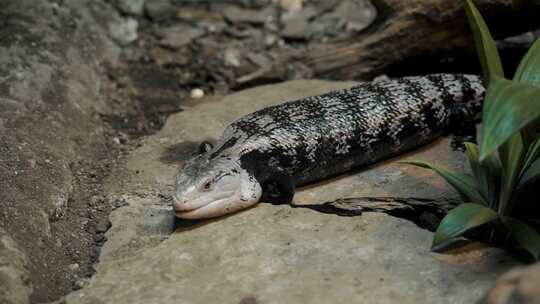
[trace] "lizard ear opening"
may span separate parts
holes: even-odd
[[[207,141],[203,141],[199,146],[198,150],[198,154],[203,154],[208,152],[213,149],[213,145],[209,142]]]
[[[292,202],[294,196],[295,190],[294,184],[291,177],[287,174],[283,172],[277,171],[272,171],[269,175],[261,184],[262,188],[262,194],[261,201],[273,204],[288,204]]]

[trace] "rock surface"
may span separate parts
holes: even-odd
[[[117,19],[109,23],[108,27],[111,38],[121,45],[126,45],[135,41],[138,37],[137,31],[138,25],[137,19],[130,18],[126,18],[118,17]]]
[[[126,14],[137,15],[141,15],[144,11],[144,6],[145,0],[114,0],[113,2],[116,7],[122,12]]]
[[[147,14],[152,20],[159,21],[164,20],[173,16],[175,12],[174,8],[169,0],[154,0],[150,1],[146,1],[144,4],[144,8]]]
[[[89,207],[82,198],[87,193],[78,188],[82,179],[93,186],[99,175],[96,170],[86,175],[85,160],[93,160],[94,169],[98,167],[96,158],[113,150],[106,148],[105,129],[97,113],[109,108],[102,94],[102,72],[98,58],[105,58],[114,47],[93,18],[85,2],[79,1],[72,2],[36,0],[7,0],[0,3],[0,91],[0,277],[0,303],[49,302],[72,290],[72,283],[76,278],[90,275],[95,257],[92,225],[100,212],[93,213],[98,206]],[[81,266],[77,269],[71,269],[67,266],[76,263]]]
[[[146,2],[148,18],[138,18],[139,23],[137,43],[130,44],[126,56],[129,69],[138,69],[137,75],[160,73],[166,73],[177,79],[170,92],[181,99],[188,96],[191,89],[199,87],[207,92],[226,93],[230,88],[237,90],[267,83],[301,78],[350,79],[369,79],[382,73],[393,75],[420,74],[446,71],[478,73],[480,69],[469,38],[470,33],[461,2],[441,0],[383,0],[372,3],[368,0],[282,1],[218,1],[154,0]],[[494,26],[492,32],[500,38],[537,28],[538,12],[533,9],[528,13],[509,9],[510,0],[491,0],[478,2],[490,26]],[[501,51],[503,63],[511,69],[517,65],[516,59],[524,55],[526,44]],[[238,50],[238,64],[228,64],[223,55],[228,48]],[[147,108],[162,100],[153,93],[139,99],[157,101],[148,103]],[[510,26],[496,20],[516,20]],[[172,27],[182,29],[168,34]],[[268,57],[263,61],[251,59],[256,58]],[[129,0],[110,0],[115,3]],[[206,32],[200,36],[201,29]]]
[[[501,277],[497,279],[496,286],[488,293],[486,304],[508,304],[512,303],[519,304],[535,304],[540,303],[540,291],[538,287],[540,286],[540,262],[527,267],[518,267],[501,276]]]
[[[225,19],[233,23],[241,23],[264,24],[267,19],[272,18],[273,8],[269,7],[263,10],[255,10],[243,9],[238,7],[232,6],[228,6],[223,10],[223,15]]]
[[[175,26],[164,29],[162,35],[163,37],[160,42],[163,46],[169,47],[173,49],[177,49],[190,43],[194,39],[204,35],[205,31],[200,28],[194,28],[187,26]]]
[[[29,302],[31,291],[32,293],[32,285],[29,281],[29,275],[28,266],[29,262],[27,256],[20,249],[14,240],[0,227],[0,302],[6,304],[12,304],[25,303]]]
[[[217,1],[149,0],[100,0],[90,1],[4,0],[0,6],[0,171],[0,226],[3,243],[9,250],[1,256],[0,302],[50,302],[75,288],[85,286],[110,224],[106,218],[111,208],[127,204],[131,206],[113,215],[114,226],[110,235],[115,239],[103,251],[103,258],[121,257],[158,244],[174,229],[174,219],[165,200],[178,155],[187,155],[201,134],[188,135],[192,127],[208,121],[208,117],[195,116],[198,120],[183,124],[191,117],[179,116],[170,122],[169,130],[149,139],[130,161],[130,170],[117,174],[110,195],[103,195],[102,179],[121,159],[119,153],[137,145],[138,140],[111,130],[108,123],[135,136],[152,133],[160,129],[168,115],[182,110],[184,102],[201,103],[202,110],[214,107],[210,102],[213,93],[221,94],[231,87],[247,87],[257,84],[284,79],[322,75],[349,79],[353,70],[356,76],[367,77],[366,70],[355,66],[354,62],[402,62],[412,54],[419,54],[413,49],[378,52],[384,40],[371,39],[367,36],[388,28],[393,41],[413,41],[399,25],[399,11],[413,12],[414,16],[404,15],[408,28],[417,29],[427,25],[439,39],[448,42],[433,25],[446,22],[438,16],[445,8],[431,3],[424,13],[407,2],[384,0],[389,6],[377,4],[380,14],[378,20],[356,37],[356,32],[369,25],[374,7],[367,0],[281,1],[282,10],[277,10],[278,1],[264,0]],[[407,175],[430,174],[392,165],[385,165],[301,192],[297,198],[297,204],[330,199],[343,195],[408,195],[415,186],[428,197],[439,195],[435,187],[444,187],[443,182],[415,183]],[[447,142],[442,141],[420,156],[430,159],[450,158],[449,164],[459,163],[460,154],[448,154]],[[308,12],[299,19],[299,38],[282,39],[283,21],[298,12]],[[218,118],[210,127],[209,136],[215,136],[225,124],[245,109],[238,109],[230,115],[222,115],[223,107],[208,112]],[[368,60],[359,59],[358,52],[333,43],[341,40],[345,47],[351,41],[359,43],[369,42],[376,47],[366,52]],[[316,54],[326,41],[331,42],[329,54],[302,62],[308,48]],[[240,102],[250,111],[272,99],[259,100],[251,97]],[[246,16],[224,15],[225,8],[238,7]],[[164,39],[167,30],[179,26],[193,31],[182,31]],[[190,92],[205,91],[199,100],[187,100]],[[274,73],[270,67],[277,62],[278,67],[286,67],[286,73]],[[287,90],[282,94],[272,93],[287,99],[296,93]],[[289,61],[278,60],[282,53],[292,55]],[[402,70],[415,74],[423,71],[411,67]],[[452,199],[454,192],[446,192],[440,199]],[[295,83],[310,93],[310,85]],[[107,36],[113,36],[122,49],[110,41]],[[322,61],[321,69],[309,65]],[[253,302],[254,297],[246,297],[243,303]],[[318,83],[321,89],[328,88],[326,83]],[[320,39],[315,45],[309,37]]]
[[[437,254],[429,251],[432,234],[405,220],[375,213],[366,213],[359,217],[339,217],[299,208],[261,204],[251,209],[227,217],[199,223],[190,223],[174,219],[169,202],[163,198],[170,194],[177,165],[189,156],[199,141],[218,137],[224,126],[236,118],[265,106],[353,85],[349,82],[294,81],[276,85],[259,87],[234,94],[221,99],[204,98],[185,111],[171,116],[163,129],[146,140],[129,158],[126,171],[110,178],[109,197],[129,205],[118,209],[111,214],[112,227],[106,234],[108,240],[103,247],[96,274],[86,287],[67,296],[66,303],[211,303],[218,299],[223,303],[338,303],[359,301],[369,303],[420,303],[428,301],[434,303],[472,303],[480,299],[492,285],[497,275],[516,264],[501,251],[474,244],[450,254]],[[412,196],[428,198],[455,199],[456,193],[428,171],[389,162],[362,171],[301,189],[293,202],[311,204],[347,196]],[[446,138],[409,156],[444,163],[455,168],[461,168],[464,162],[462,153],[452,151]]]

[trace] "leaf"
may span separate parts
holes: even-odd
[[[523,82],[530,84],[534,86],[540,87],[540,39],[537,39],[528,51],[521,61],[516,71],[513,79],[516,81]]]
[[[527,184],[527,183],[540,175],[540,159],[536,159],[524,172],[520,179],[519,183],[519,187],[522,187]]]
[[[468,159],[480,193],[488,203],[488,206],[495,207],[497,203],[497,197],[499,189],[500,163],[497,157],[494,154],[483,162],[479,162],[479,151],[477,145],[473,143],[465,142],[466,149],[468,154]]]
[[[437,247],[444,243],[462,235],[462,234],[471,229],[485,224],[498,218],[498,214],[490,208],[478,204],[470,203],[465,203],[452,210],[445,216],[436,230],[432,245],[432,248]]]
[[[490,105],[484,108],[482,130],[483,135],[480,146],[480,160],[483,161],[488,155],[492,153],[512,136],[540,116],[540,103],[536,102],[540,99],[540,89],[524,83],[519,83],[500,78],[494,78],[490,84],[485,100]]]
[[[467,16],[473,35],[479,58],[480,59],[484,77],[486,82],[490,82],[491,78],[498,77],[504,78],[504,74],[500,57],[494,40],[483,18],[474,4],[471,0],[465,0],[464,4]]]
[[[520,175],[521,177],[525,172],[532,164],[532,163],[536,161],[540,155],[540,137],[538,137],[531,143],[524,159],[524,161]]]
[[[408,164],[413,165],[424,168],[430,169],[434,171],[442,177],[463,196],[465,200],[471,201],[477,203],[487,205],[487,201],[482,196],[478,190],[477,182],[471,176],[449,170],[445,168],[431,164],[427,162],[417,161],[403,161],[402,164]]]
[[[515,187],[519,180],[522,166],[522,162],[524,157],[523,153],[524,147],[522,137],[520,132],[517,132],[499,148],[499,154],[502,166],[501,183],[501,190],[499,198],[499,207],[498,205],[499,214],[505,215],[511,212],[513,205],[511,200]]]
[[[519,244],[523,248],[529,252],[536,260],[540,259],[540,234],[528,225],[523,222],[511,217],[501,217],[501,221],[507,228],[513,237]]]
[[[521,61],[518,67],[514,76],[514,80],[520,82],[527,83],[536,87],[540,89],[540,40],[538,38]],[[532,125],[525,128],[523,132],[525,143],[527,145],[535,139],[540,130],[540,121],[536,120]]]

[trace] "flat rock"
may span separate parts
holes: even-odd
[[[281,35],[286,38],[295,39],[305,39],[307,34],[308,24],[309,19],[313,18],[318,12],[312,7],[307,7],[301,10],[296,10],[290,11],[286,13],[282,16],[283,28],[281,32]]]
[[[303,5],[303,0],[280,0],[279,2],[280,8],[286,11],[297,11],[302,9]]]
[[[160,41],[160,45],[174,49],[180,48],[191,43],[193,39],[197,38],[205,34],[205,30],[201,28],[192,27],[187,25],[177,25],[165,29],[159,34],[163,37]]]
[[[533,304],[540,303],[540,291],[537,286],[540,286],[540,262],[533,265],[525,267],[516,267],[498,278],[495,286],[489,293],[486,299],[486,304],[508,304],[512,303],[519,304]]]
[[[359,0],[351,1],[341,1],[334,11],[333,14],[344,19],[345,21],[345,29],[348,31],[357,32],[362,30],[368,27],[376,19],[377,13],[375,6],[369,0],[357,1]]]
[[[309,5],[299,10],[283,11],[282,18],[283,27],[281,34],[284,38],[295,39],[333,37],[341,36],[346,32],[358,32],[363,30],[373,23],[377,15],[377,11],[374,5],[368,0],[346,0],[335,3],[325,3],[317,6]]]
[[[430,253],[432,233],[421,229],[411,222],[377,213],[366,213],[358,217],[341,217],[289,206],[262,204],[248,210],[222,218],[191,224],[175,219],[165,195],[173,190],[173,179],[177,165],[187,158],[201,140],[217,138],[227,124],[239,117],[262,107],[354,85],[350,82],[333,82],[300,80],[246,90],[223,98],[208,99],[170,117],[163,129],[155,135],[147,138],[141,147],[132,153],[123,176],[111,176],[108,196],[115,196],[129,205],[118,209],[111,214],[112,228],[105,234],[108,240],[103,246],[96,274],[84,288],[67,296],[67,303],[211,303],[218,299],[223,303],[337,303],[354,302],[377,303],[472,303],[482,298],[497,276],[515,264],[504,252],[474,244],[450,254]],[[389,161],[364,170],[300,189],[293,203],[312,204],[348,196],[408,196],[443,199],[456,199],[457,195],[430,172]],[[405,157],[437,162],[461,170],[464,162],[463,153],[451,151],[448,138]]]
[[[504,256],[499,251],[475,249],[471,252],[462,253],[463,260],[455,262],[450,258],[428,252],[432,233],[419,230],[413,223],[379,214],[369,214],[356,218],[342,218],[320,214],[307,210],[298,210],[285,206],[270,206],[265,204],[242,213],[185,230],[178,229],[170,238],[153,248],[147,248],[101,264],[89,287],[69,296],[68,303],[137,303],[141,301],[167,303],[213,303],[217,298],[222,303],[237,303],[248,297],[255,297],[258,303],[344,303],[360,299],[368,303],[420,303],[428,299],[434,303],[472,303],[483,295],[485,289],[491,286],[496,274],[504,269]]]
[[[260,9],[256,10],[252,9],[246,9],[234,6],[227,6],[223,12],[223,17],[228,21],[232,23],[243,23],[260,24],[264,24],[266,21],[271,20],[273,10],[271,6],[265,9]]]
[[[122,18],[120,17],[115,20],[109,23],[108,26],[109,34],[115,41],[121,45],[126,45],[135,41],[138,37],[137,28],[138,30],[138,23],[136,19],[130,18]]]
[[[169,0],[153,0],[144,2],[144,9],[146,13],[151,20],[157,21],[161,21],[169,18],[175,15],[175,8]]]
[[[114,0],[113,3],[120,11],[126,14],[137,15],[142,15],[142,14],[144,10],[144,6],[145,0]]]

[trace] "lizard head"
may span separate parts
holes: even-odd
[[[210,146],[203,148],[202,153],[191,158],[178,173],[176,179],[173,208],[177,217],[187,219],[202,219],[220,216],[253,206],[258,203],[262,193],[261,187],[255,178],[245,170],[241,168],[239,161],[225,156],[210,157]]]

